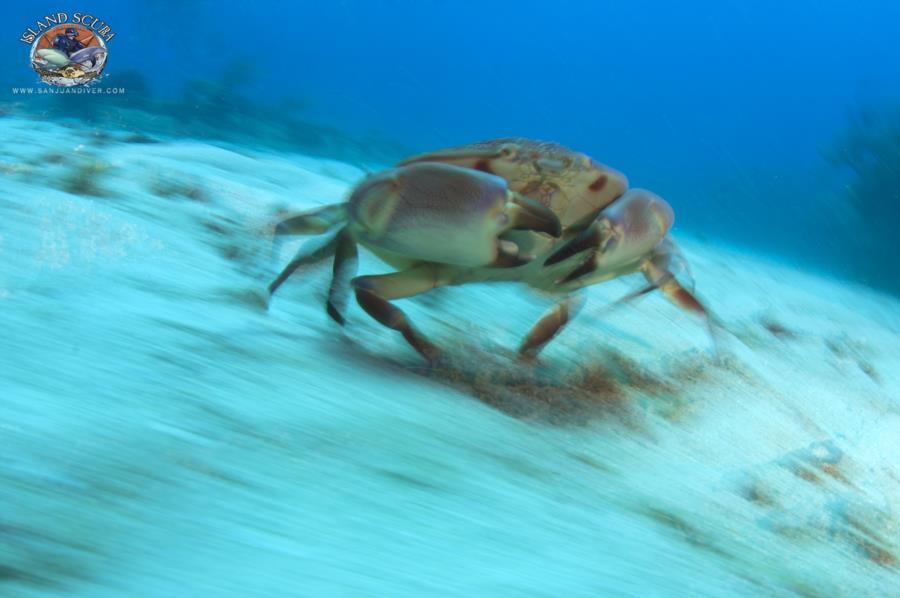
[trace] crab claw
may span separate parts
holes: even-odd
[[[595,267],[607,272],[615,271],[648,256],[665,237],[674,222],[674,214],[670,205],[658,196],[646,190],[634,189],[626,193],[611,205],[600,212],[594,223],[553,252],[544,262],[548,266],[562,261],[576,254],[589,250],[596,252]]]
[[[587,256],[582,263],[563,278],[556,281],[556,290],[569,291],[639,271],[666,235],[674,220],[672,208],[663,200],[649,191],[636,189],[628,192],[602,211],[590,226],[554,250],[543,262],[546,268],[583,254]]]
[[[560,222],[552,211],[538,202],[510,191],[502,177],[447,164],[422,162],[400,167],[377,174],[356,187],[348,202],[347,215],[355,239],[371,249],[414,261],[424,261],[466,267],[482,267],[518,254],[518,249],[511,251],[498,246],[499,236],[512,229],[547,232],[552,235],[560,235]]]
[[[615,268],[638,259],[643,259],[652,252],[666,236],[674,222],[674,213],[670,205],[660,197],[649,191],[641,189],[635,189],[625,193],[622,197],[600,213],[600,225],[609,227],[609,236],[601,248],[600,263],[605,268]]]
[[[528,230],[546,233],[557,239],[561,234],[561,224],[556,214],[549,208],[537,201],[515,192],[510,192],[510,201],[513,205],[507,209],[507,213],[510,219],[511,229],[516,230]]]

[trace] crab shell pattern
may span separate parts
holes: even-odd
[[[595,161],[588,156],[555,143],[519,138],[500,138],[417,155],[400,162],[400,166],[421,162],[442,162],[494,174],[506,179],[509,189],[540,202],[557,214],[564,229],[597,213],[623,194],[628,186],[627,178],[620,172]]]

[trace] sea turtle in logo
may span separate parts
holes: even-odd
[[[84,26],[72,24],[64,24],[51,28],[34,41],[31,51],[31,65],[44,82],[54,85],[68,87],[88,84],[100,75],[107,61],[108,51],[104,41]]]

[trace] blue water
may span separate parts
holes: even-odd
[[[823,247],[816,236],[835,237],[832,214],[820,214],[842,180],[823,164],[822,156],[859,110],[897,102],[900,92],[900,58],[893,35],[900,9],[893,1],[860,2],[697,2],[685,7],[650,1],[598,3],[567,1],[552,5],[532,1],[484,6],[478,2],[392,2],[272,3],[261,9],[219,2],[94,3],[90,9],[112,24],[117,34],[110,72],[138,69],[156,96],[177,96],[189,80],[221,78],[231,72],[230,88],[258,102],[270,104],[287,98],[303,106],[303,115],[359,135],[378,133],[399,141],[413,151],[511,135],[562,141],[627,172],[633,182],[680,201],[679,223],[703,233],[758,242],[760,234],[769,237],[765,244],[852,275],[857,255],[848,258],[845,238]],[[5,79],[12,84],[30,84],[34,76],[21,66],[24,45],[16,40],[18,31],[55,5],[29,2],[10,8],[10,32],[1,42]],[[866,282],[878,284],[878,276],[866,273]]]
[[[300,596],[893,595],[899,587],[897,440],[900,379],[900,271],[893,256],[900,213],[900,3],[886,1],[506,2],[384,0],[375,2],[94,2],[88,7],[29,1],[6,7],[0,50],[0,361],[0,595],[296,595]],[[253,301],[278,267],[269,262],[269,228],[277,214],[342,201],[357,182],[411,154],[509,135],[559,142],[626,173],[632,186],[651,189],[670,202],[699,293],[722,326],[725,350],[713,356],[705,329],[655,295],[614,314],[588,307],[533,369],[514,364],[511,351],[549,303],[509,286],[471,285],[413,299],[403,308],[463,362],[451,372],[429,370],[410,348],[355,307],[341,332],[322,312],[328,268],[302,272],[265,312]],[[102,86],[123,86],[123,95],[41,96],[13,92],[42,87],[17,36],[45,13],[86,9],[115,30]],[[594,305],[605,305],[641,285],[617,281],[588,290]],[[386,266],[364,253],[360,271],[382,271]]]

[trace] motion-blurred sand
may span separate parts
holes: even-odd
[[[330,269],[321,266],[294,275],[264,313],[246,298],[272,275],[266,229],[277,211],[340,201],[349,186],[378,164],[359,165],[194,142],[127,142],[131,134],[9,118],[0,120],[0,330],[3,390],[0,405],[0,591],[5,595],[601,595],[719,595],[728,594],[881,595],[900,585],[900,439],[900,301],[857,286],[798,270],[773,258],[679,236],[702,295],[728,330],[721,357],[713,359],[704,328],[655,295],[606,315],[602,306],[633,288],[628,280],[588,289],[588,306],[531,369],[515,365],[509,354],[549,301],[513,285],[461,286],[402,302],[417,324],[454,356],[454,368],[428,371],[404,342],[353,307],[345,331],[329,322],[322,305]],[[363,256],[361,272],[383,269],[372,257]]]

